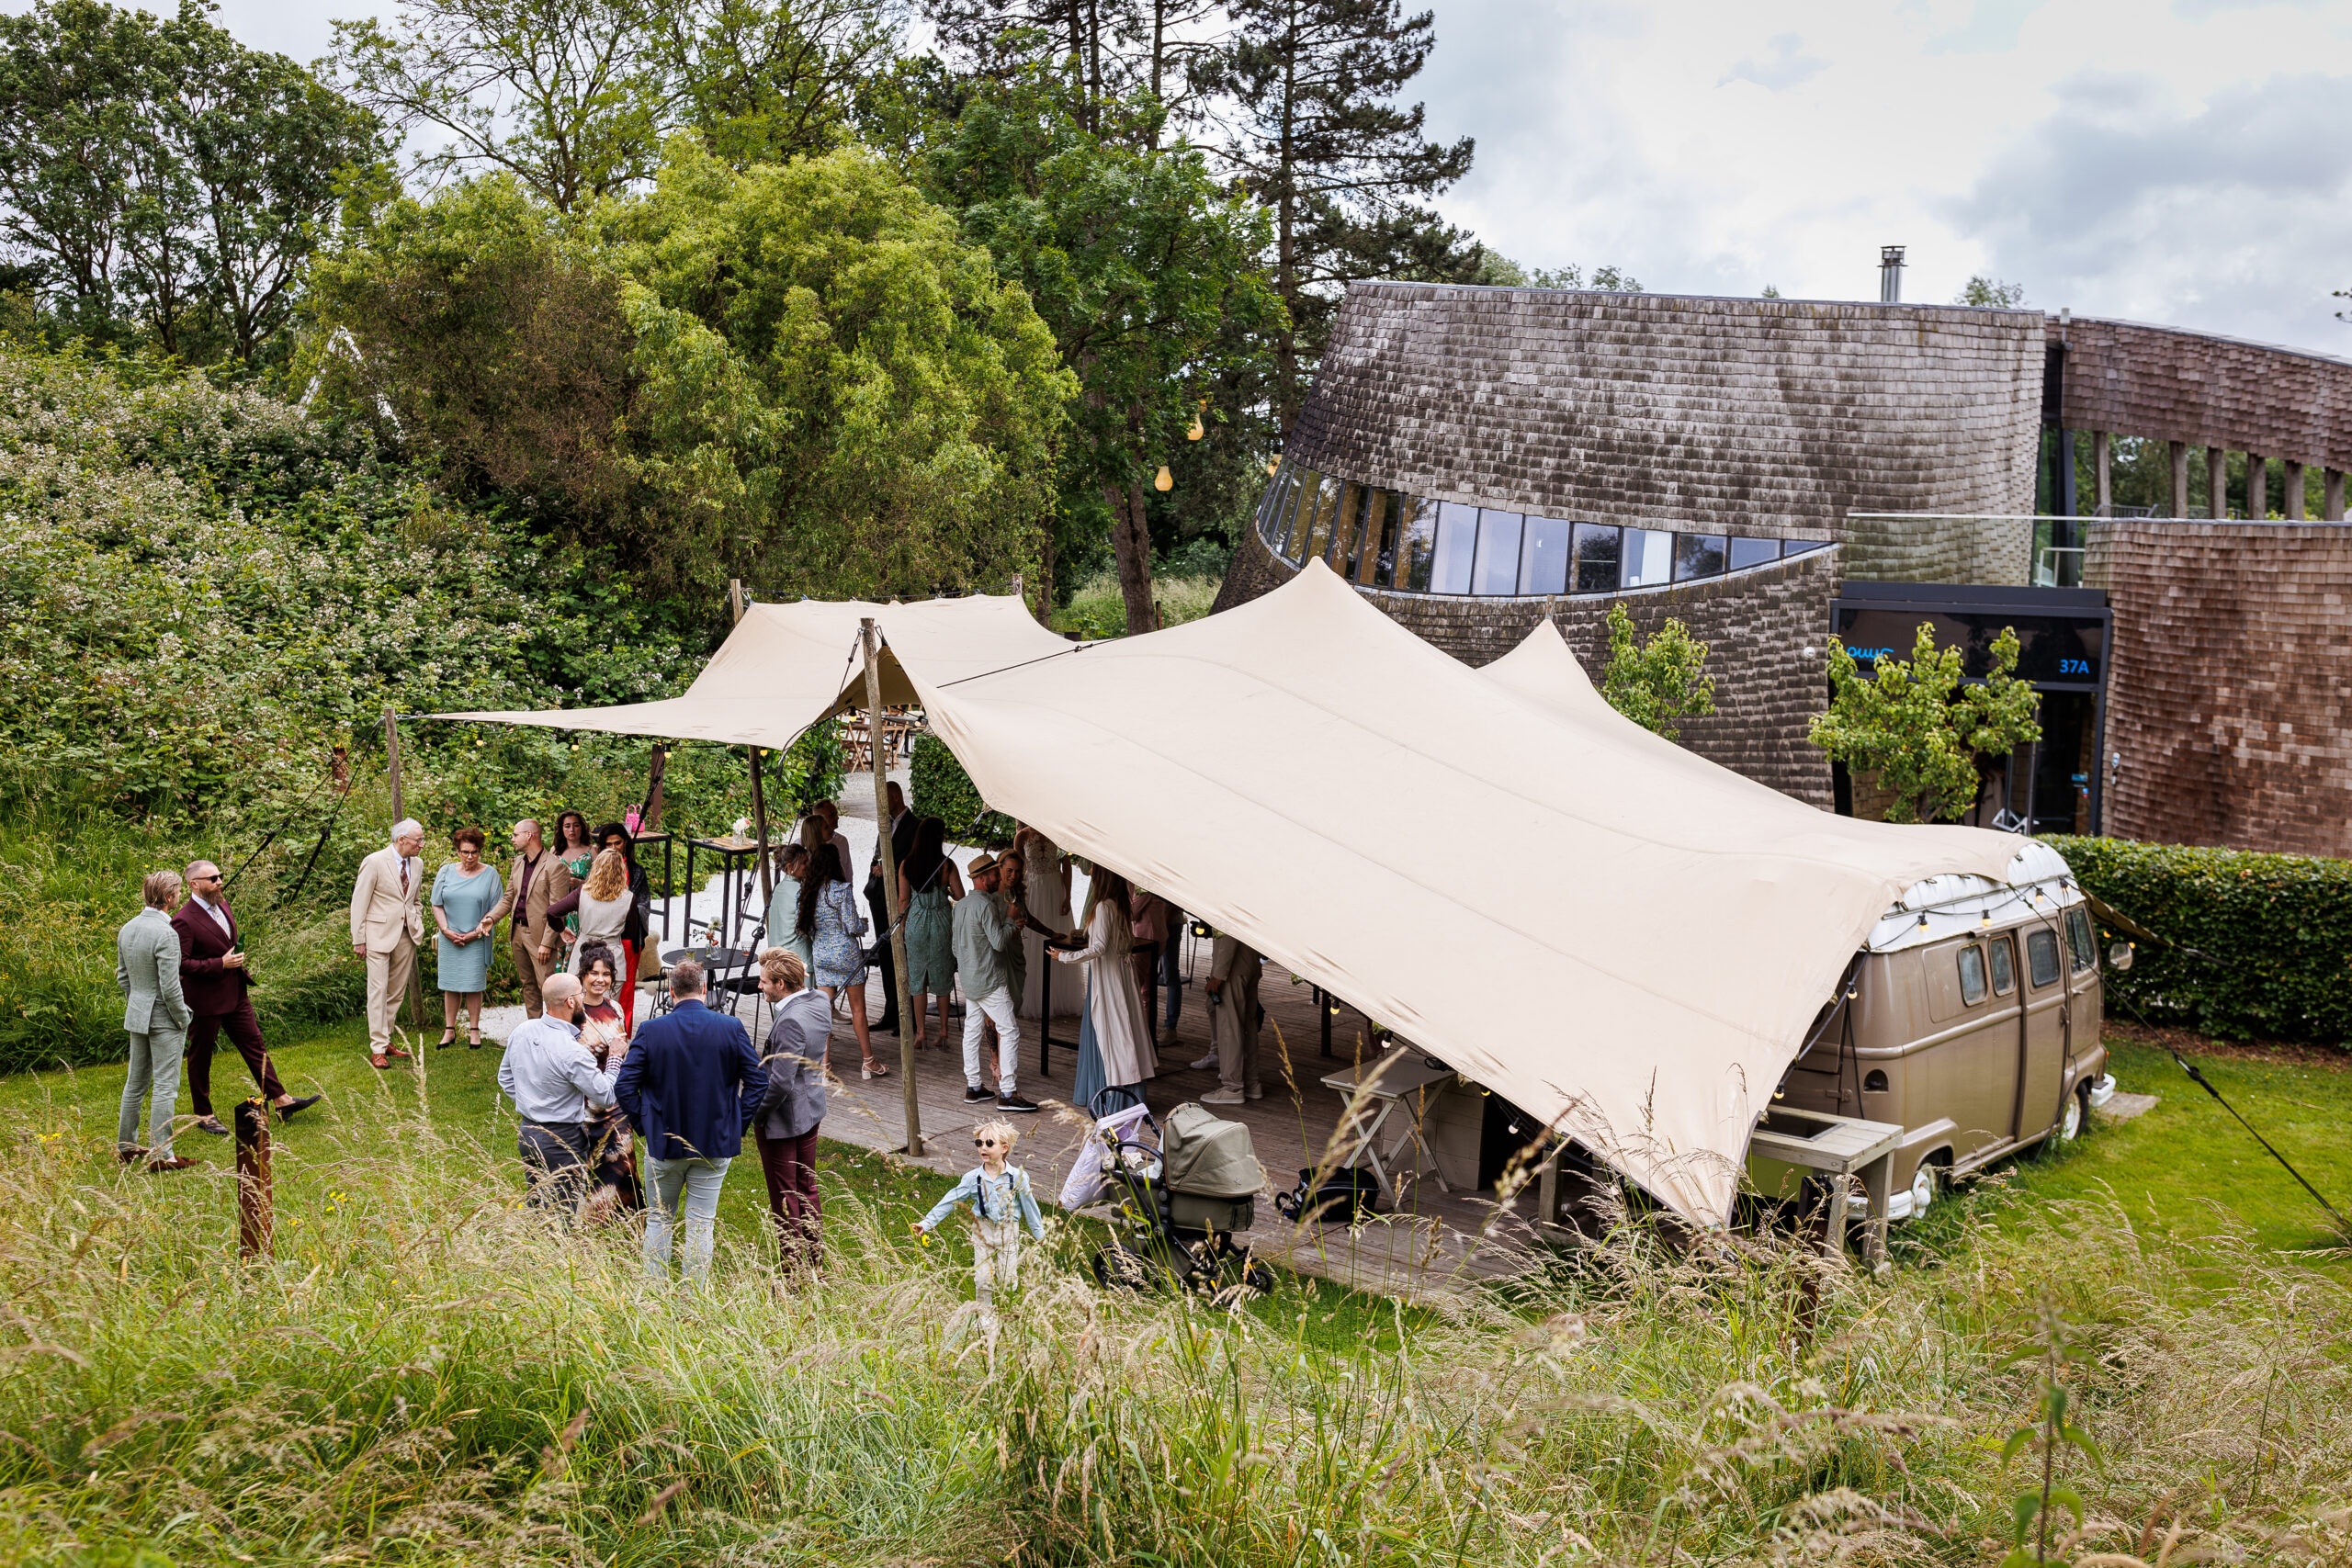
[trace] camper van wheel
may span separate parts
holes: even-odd
[[[1939,1194],[1939,1167],[1924,1159],[1917,1170],[1909,1190],[1910,1204],[1908,1218],[1915,1222],[1928,1213]]]
[[[2058,1134],[2060,1143],[2070,1143],[2081,1135],[2089,1123],[2089,1097],[2092,1087],[2091,1081],[2086,1078],[2068,1098],[2062,1118]]]

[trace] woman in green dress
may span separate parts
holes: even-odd
[[[579,811],[564,810],[556,817],[555,852],[571,873],[574,887],[586,879],[596,852],[586,818]],[[562,944],[564,952],[556,955],[560,968],[567,963],[569,951],[578,939],[580,921],[576,911],[564,918]]]
[[[919,1045],[928,1042],[926,996],[937,997],[940,1030],[936,1043],[943,1050],[948,1046],[947,1012],[956,973],[951,936],[951,902],[965,896],[960,874],[944,852],[944,821],[935,816],[921,819],[911,851],[899,867],[900,908],[904,910],[908,974],[905,987],[913,1010]]]

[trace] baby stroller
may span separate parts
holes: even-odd
[[[1222,1119],[1199,1103],[1187,1102],[1169,1113],[1157,1147],[1131,1138],[1119,1138],[1108,1151],[1104,1178],[1129,1237],[1115,1240],[1095,1257],[1094,1270],[1100,1282],[1136,1287],[1167,1282],[1216,1296],[1238,1292],[1270,1294],[1276,1285],[1273,1272],[1234,1238],[1254,1221],[1254,1198],[1267,1181],[1245,1124]]]

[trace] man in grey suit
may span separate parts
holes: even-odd
[[[118,1158],[126,1165],[145,1157],[148,1170],[185,1170],[199,1162],[173,1154],[172,1131],[185,1043],[192,1014],[180,982],[181,946],[168,912],[180,895],[184,884],[178,873],[161,871],[147,875],[142,887],[145,908],[122,927],[118,935],[118,986],[127,996],[123,1025],[129,1037],[129,1072],[119,1114]],[[143,1147],[136,1143],[141,1102],[151,1097],[148,1144]]]

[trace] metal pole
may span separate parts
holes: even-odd
[[[916,1080],[915,1042],[920,1032],[921,1017],[913,1012],[908,987],[909,965],[898,887],[898,871],[888,800],[885,764],[877,744],[883,715],[879,656],[882,645],[873,618],[861,620],[861,637],[865,663],[866,717],[879,851],[882,862],[885,901],[895,972],[907,1140],[905,1151],[911,1158],[923,1155]]]
[[[773,897],[772,871],[769,863],[769,829],[761,773],[761,750],[756,745],[749,748],[751,792],[757,834],[763,921],[765,910]],[[740,581],[730,581],[730,604],[734,624],[740,625],[746,607]]]
[[[383,720],[388,750],[388,772],[392,821],[396,824],[405,818],[401,751],[395,710],[388,706],[383,711]],[[425,1014],[421,982],[421,964],[412,963],[405,1000],[409,1023],[413,1027],[421,1025]]]
[[[273,1226],[270,1148],[265,1100],[257,1097],[239,1102],[233,1111],[235,1156],[238,1182],[239,1250],[241,1258],[252,1259],[271,1255]]]

